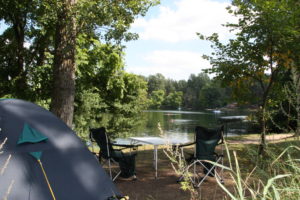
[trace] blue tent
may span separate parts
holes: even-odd
[[[13,200],[50,200],[54,199],[61,200],[104,200],[116,195],[120,195],[120,193],[114,184],[95,158],[71,129],[63,122],[50,112],[39,106],[22,100],[12,99],[0,100],[0,144],[6,140],[1,151],[0,158],[0,173],[4,172],[0,176],[0,199],[6,198]]]

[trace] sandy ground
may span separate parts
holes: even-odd
[[[250,136],[245,135],[245,137],[240,139],[241,140],[229,140],[228,143],[231,144],[259,144],[260,142],[260,138],[257,136],[250,135]],[[269,142],[274,142],[283,141],[292,137],[294,135],[292,134],[271,134],[273,135],[268,135],[266,136],[266,140]]]

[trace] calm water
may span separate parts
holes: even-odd
[[[141,125],[137,127],[135,131],[130,136],[160,136],[161,134],[158,128],[158,122],[163,130],[163,134],[169,137],[179,139],[185,142],[192,140],[194,133],[195,126],[199,125],[207,127],[214,127],[220,124],[219,118],[226,116],[245,116],[249,114],[246,110],[227,111],[223,111],[219,112],[209,111],[198,112],[186,111],[174,111],[170,110],[168,111],[164,110],[164,111],[151,110],[149,111],[145,111],[141,117]],[[245,134],[247,131],[247,123],[243,122],[236,123],[228,123],[227,129],[228,135]]]

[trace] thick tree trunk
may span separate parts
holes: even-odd
[[[53,69],[53,86],[51,102],[51,111],[64,121],[69,127],[72,127],[74,107],[75,87],[75,63],[76,41],[76,28],[75,17],[72,10],[77,0],[62,0],[62,8],[58,12],[58,19],[56,27],[55,44],[55,49]]]

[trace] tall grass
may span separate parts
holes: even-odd
[[[257,145],[242,146],[242,148],[237,151],[232,151],[232,146],[228,146],[225,140],[225,144],[227,164],[223,165],[211,162],[212,163],[224,169],[230,177],[226,179],[224,185],[217,179],[216,179],[219,186],[226,192],[227,196],[222,199],[243,200],[300,200],[300,140],[292,142],[284,142],[273,144],[269,144],[264,156],[257,156]],[[181,158],[181,154],[177,148],[166,148],[165,153],[170,160],[175,171],[178,175],[183,177],[183,181],[181,183],[181,188],[189,191],[191,195],[191,199],[200,199],[201,195],[198,189],[195,189],[189,180],[192,175],[185,171],[186,165],[185,160]],[[233,180],[233,184],[226,184],[229,179]]]
[[[228,195],[230,199],[237,200],[245,200],[249,199],[254,200],[300,200],[300,147],[287,143],[281,144],[273,144],[269,146],[265,155],[258,158],[254,147],[247,148],[246,154],[242,155],[242,157],[246,157],[247,163],[242,163],[246,166],[252,166],[255,164],[252,170],[248,168],[241,169],[239,159],[240,157],[236,151],[230,152],[226,144],[226,150],[228,158],[229,167],[221,166],[229,171],[231,177],[234,182],[233,189],[230,189],[222,184],[217,180],[219,185]],[[281,154],[277,152],[281,150]]]

